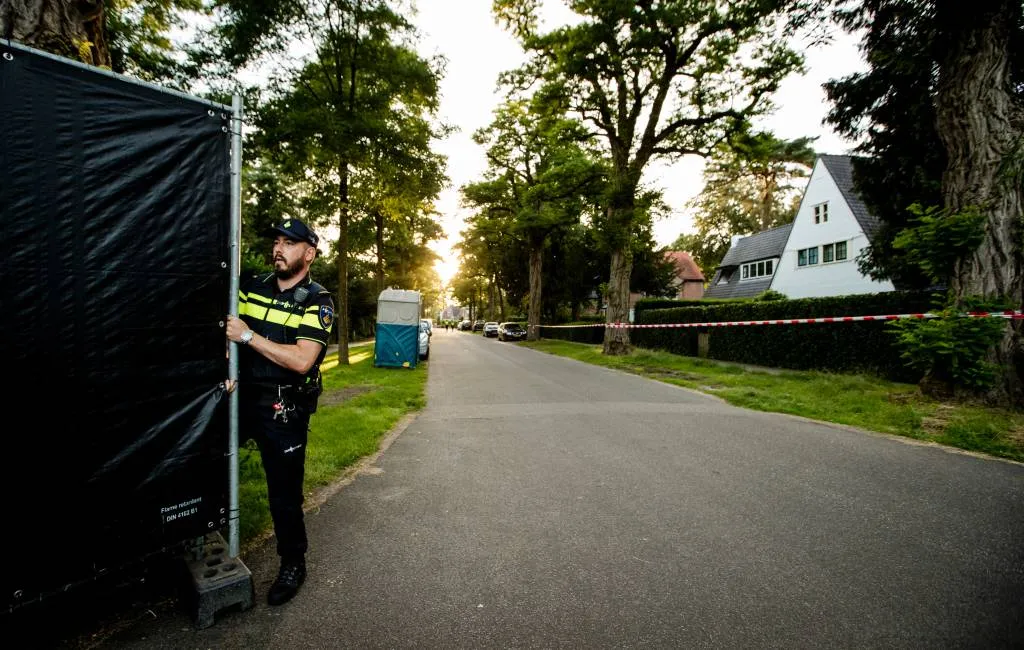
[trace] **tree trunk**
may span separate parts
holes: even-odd
[[[382,211],[376,210],[374,214],[375,224],[376,246],[376,267],[375,271],[376,277],[376,283],[378,295],[385,289],[384,256],[383,252],[384,242],[384,216]]]
[[[347,162],[342,162],[339,166],[339,227],[338,250],[338,315],[337,319],[338,337],[338,362],[345,365],[349,365],[349,319],[348,296],[348,252],[349,244],[348,239],[349,217],[349,171]]]
[[[495,311],[495,278],[494,274],[490,274],[487,295],[487,310],[485,316],[486,319],[493,319]]]
[[[603,353],[607,355],[625,355],[631,351],[628,328],[611,326],[629,322],[629,311],[630,278],[632,269],[631,243],[634,220],[637,182],[629,179],[640,175],[629,176],[629,172],[616,170],[620,177],[612,181],[615,187],[612,193],[608,209],[608,223],[606,227],[611,250],[611,260],[607,299],[606,326],[603,344]]]
[[[606,318],[606,327],[603,345],[603,353],[609,355],[623,355],[630,353],[629,329],[609,326],[616,323],[628,323],[629,297],[629,288],[632,262],[628,247],[623,246],[611,252],[610,280],[608,286],[608,306]]]
[[[0,38],[12,40],[45,51],[88,64],[110,68],[111,61],[106,39],[106,31],[103,0],[0,0]]]
[[[530,250],[529,261],[529,294],[527,340],[532,341],[539,339],[539,327],[541,318],[542,300],[542,276],[543,246],[532,245]]]
[[[1014,165],[1008,164],[1021,133],[1021,108],[1012,102],[1009,46],[1014,25],[1020,14],[1020,0],[979,0],[967,5],[951,2],[939,3],[939,32],[949,35],[946,59],[941,63],[936,102],[938,129],[949,159],[942,183],[945,207],[953,213],[974,206],[987,214],[984,238],[979,248],[956,264],[950,288],[957,299],[972,295],[995,299],[1010,299],[1017,308],[1024,303],[1024,281],[1021,246],[1022,180]],[[1005,404],[1024,406],[1024,350],[1021,333],[1021,321],[1012,321],[1004,338],[990,357],[1001,368],[1002,376],[991,398]]]

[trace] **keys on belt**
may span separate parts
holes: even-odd
[[[282,393],[282,389],[279,385],[276,392],[278,392],[277,399],[272,405],[274,412],[273,418],[275,421],[279,419],[284,423],[288,423],[288,414],[295,410],[295,405],[287,401]]]

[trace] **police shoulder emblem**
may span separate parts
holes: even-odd
[[[330,329],[334,320],[334,310],[328,305],[321,305],[318,313],[320,325],[326,330]]]

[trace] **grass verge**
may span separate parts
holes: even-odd
[[[969,404],[940,402],[924,397],[916,386],[886,381],[874,376],[756,368],[638,348],[626,356],[614,357],[602,355],[601,346],[547,339],[523,344],[537,350],[636,374],[718,396],[733,405],[763,411],[784,413],[918,439],[1024,462],[1024,413]]]
[[[304,488],[307,494],[336,480],[344,469],[377,450],[381,438],[406,414],[422,409],[425,404],[426,364],[421,361],[415,369],[379,368],[373,366],[373,345],[351,349],[349,365],[338,365],[336,353],[327,357],[321,367],[323,373],[324,391],[320,398],[318,410],[311,419],[307,452]],[[250,441],[239,452],[239,497],[240,517],[239,532],[242,545],[255,540],[272,528],[266,489],[265,477],[257,447]]]

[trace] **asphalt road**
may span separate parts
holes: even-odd
[[[185,615],[163,614],[112,639],[107,647],[163,648],[919,648],[1024,646],[1024,467],[834,426],[730,407],[715,398],[469,334],[436,329],[432,340],[427,407],[366,472],[307,517],[311,544],[308,581],[296,600],[278,609],[265,606],[265,593],[277,569],[271,547],[245,560],[256,577],[258,605],[248,612],[226,612],[207,630],[195,631]]]

